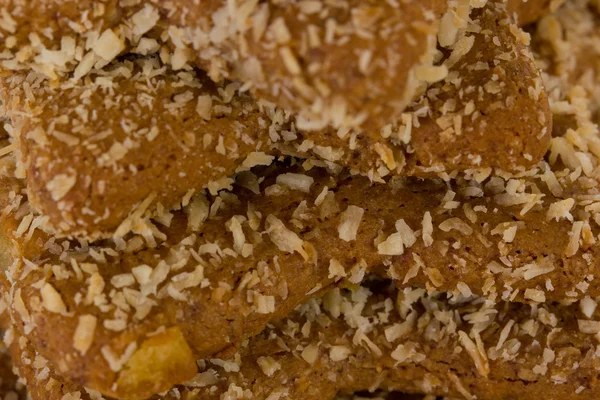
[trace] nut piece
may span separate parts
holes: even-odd
[[[145,398],[157,393],[165,392],[177,384],[182,383],[194,377],[197,372],[197,366],[191,350],[178,326],[167,329],[163,332],[148,338],[131,357],[126,364],[119,376],[117,383],[120,393],[128,393],[135,394],[136,398]]]

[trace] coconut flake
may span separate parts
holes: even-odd
[[[63,301],[61,296],[51,284],[45,283],[40,292],[42,299],[42,304],[45,309],[53,313],[66,314],[67,310],[65,303]]]
[[[276,179],[276,183],[280,185],[288,187],[291,189],[300,191],[305,193],[309,193],[311,187],[314,182],[314,178],[307,175],[302,174],[290,173],[280,174]]]
[[[340,215],[340,223],[338,227],[338,232],[340,239],[349,242],[355,240],[357,235],[358,230],[364,213],[364,209],[356,206],[351,205]]]
[[[266,226],[267,232],[272,242],[276,245],[279,250],[289,253],[298,252],[306,260],[308,260],[308,254],[304,248],[305,244],[303,240],[294,232],[286,228],[283,222],[273,215],[271,213],[266,219]]]
[[[81,315],[79,318],[77,327],[76,328],[73,339],[73,345],[75,349],[79,351],[82,355],[86,354],[94,340],[94,335],[97,323],[97,317],[90,315]]]

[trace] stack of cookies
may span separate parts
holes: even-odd
[[[8,399],[94,400],[103,399],[313,400],[375,398],[399,399],[404,394],[473,399],[584,399],[600,397],[600,273],[600,131],[600,6],[596,0],[168,0],[0,0],[0,322],[4,337],[1,395]]]

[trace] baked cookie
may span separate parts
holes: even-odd
[[[546,150],[550,137],[552,119],[539,74],[532,58],[525,50],[526,35],[510,24],[497,24],[502,13],[491,6],[475,13],[474,18],[485,29],[462,36],[458,47],[444,58],[451,71],[446,79],[430,87],[402,118],[402,123],[387,125],[375,139],[371,135],[325,128],[319,132],[298,130],[298,120],[288,113],[255,102],[234,83],[214,84],[201,72],[176,72],[163,65],[156,57],[126,60],[92,72],[84,81],[49,81],[36,73],[12,74],[0,79],[0,93],[5,100],[4,108],[13,123],[17,148],[21,156],[31,203],[58,234],[90,238],[111,235],[137,206],[172,208],[187,194],[208,187],[212,193],[231,186],[233,174],[257,164],[268,164],[279,154],[316,159],[312,164],[331,167],[345,167],[379,181],[396,175],[447,176],[469,168],[499,168],[509,171],[523,171],[537,164]]]
[[[421,289],[398,290],[383,282],[374,281],[349,291],[336,289],[299,307],[282,320],[274,322],[261,333],[247,342],[232,357],[198,360],[199,372],[189,381],[156,398],[177,399],[333,399],[338,392],[384,389],[471,399],[479,398],[492,400],[528,396],[535,397],[585,399],[598,395],[598,384],[594,378],[598,361],[596,356],[598,325],[595,301],[567,305],[545,304],[538,307],[502,302],[496,303],[475,297],[456,297],[439,294],[429,296]],[[97,399],[77,385],[66,382],[46,363],[38,355],[27,340],[14,330],[10,348],[18,368],[30,385],[33,398],[57,400],[70,393],[74,398]]]
[[[10,69],[25,67],[43,71],[52,77],[67,71],[76,64],[75,75],[79,76],[95,64],[108,62],[129,48],[147,52],[163,44],[155,40],[164,32],[167,41],[178,46],[172,54],[166,55],[177,70],[192,60],[204,66],[215,80],[238,78],[280,105],[296,111],[308,105],[321,108],[318,114],[339,126],[343,124],[355,126],[362,124],[367,117],[388,119],[409,103],[418,87],[417,69],[421,64],[431,66],[436,43],[437,21],[448,3],[438,0],[429,0],[417,3],[400,3],[352,1],[341,3],[296,4],[292,2],[246,2],[235,4],[221,0],[212,0],[201,4],[185,1],[146,1],[123,5],[113,0],[97,2],[76,2],[4,0],[2,30],[8,55],[4,58],[3,67]],[[47,25],[48,15],[58,16]],[[466,18],[464,9],[459,17]]]
[[[362,176],[333,175],[323,169],[283,168],[241,174],[233,192],[223,191],[217,196],[196,195],[181,210],[152,217],[141,212],[128,219],[135,232],[119,238],[91,243],[58,239],[38,229],[43,218],[33,214],[17,189],[6,196],[11,203],[5,210],[3,236],[8,252],[2,258],[14,261],[9,269],[11,312],[33,345],[65,376],[107,394],[144,396],[163,391],[189,377],[171,376],[172,363],[154,363],[153,385],[124,379],[119,355],[141,350],[150,335],[165,326],[172,330],[164,346],[172,345],[175,354],[187,361],[208,356],[240,343],[262,330],[270,321],[284,317],[302,302],[330,286],[359,284],[368,271],[393,278],[400,287],[420,286],[431,292],[450,291],[457,295],[483,295],[491,299],[542,303],[548,300],[575,300],[599,295],[593,283],[598,257],[595,205],[597,182],[557,163],[555,171],[546,164],[522,176],[490,176],[478,173],[451,183],[450,188],[444,181],[394,180],[388,185],[374,184]]]

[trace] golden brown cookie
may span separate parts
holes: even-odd
[[[5,37],[5,69],[29,67],[54,77],[78,66],[76,75],[85,74],[95,63],[107,63],[128,49],[143,54],[159,50],[163,36],[175,47],[175,52],[163,55],[178,69],[190,62],[202,65],[217,81],[224,76],[241,80],[260,97],[273,101],[287,109],[299,111],[335,125],[381,127],[400,114],[413,97],[420,82],[436,81],[444,69],[431,68],[437,35],[442,46],[452,45],[458,30],[467,27],[471,6],[467,1],[447,10],[448,2],[436,0],[416,3],[358,2],[297,4],[290,2],[264,3],[245,2],[235,5],[219,0],[199,4],[183,1],[120,4],[113,0],[97,2],[75,2],[3,0],[3,22],[0,26],[0,36]],[[509,11],[523,14],[523,20],[529,22],[540,7],[538,2],[509,3]],[[474,4],[480,8],[486,2]]]
[[[280,110],[258,105],[233,82],[215,86],[200,72],[173,72],[155,58],[119,62],[94,72],[82,82],[63,81],[49,82],[36,73],[10,75],[1,80],[5,112],[12,118],[18,147],[22,155],[31,203],[59,233],[89,238],[110,235],[137,206],[173,208],[186,194],[208,187],[212,192],[231,185],[231,174],[257,164],[269,164],[273,159],[273,146],[284,154],[316,158],[315,165],[348,167],[376,181],[395,175],[446,176],[468,168],[499,168],[510,171],[521,170],[534,166],[542,157],[550,138],[551,116],[539,74],[518,33],[522,34],[515,25],[497,26],[502,10],[487,8],[475,14],[484,31],[463,36],[458,47],[444,61],[451,68],[448,78],[433,86],[402,118],[402,123],[387,125],[376,140],[366,134],[336,131],[330,128],[315,132],[298,130],[298,120]]]
[[[415,154],[406,158],[407,168],[411,170],[450,173],[454,170],[491,167],[511,171],[527,169],[536,165],[543,156],[551,135],[552,118],[543,84],[533,57],[527,48],[530,40],[528,35],[511,22],[501,4],[490,2],[487,7],[473,11],[471,18],[477,29],[461,36],[451,50],[444,51],[443,65],[449,67],[449,74],[444,80],[429,87],[424,95],[416,104],[411,106],[414,133],[408,141],[404,126],[392,127],[392,142],[411,147]]]
[[[16,361],[16,367],[22,381],[27,383],[28,392],[32,400],[62,400],[72,398],[80,400],[95,400],[108,399],[97,392],[66,381],[54,371],[48,363],[32,348],[31,344],[15,330],[11,330],[10,335],[16,336],[10,340],[10,349],[12,356]],[[344,395],[336,396],[335,400],[424,400],[424,395],[409,395],[396,392],[379,391],[375,393],[363,392],[352,395]],[[204,397],[193,387],[198,384],[190,382],[190,386],[179,386],[162,395],[153,395],[150,400],[199,400]],[[433,400],[426,397],[425,400]]]
[[[409,107],[398,122],[388,124],[380,133],[387,141],[374,141],[369,134],[342,133],[326,130],[318,132],[299,131],[302,141],[276,144],[284,153],[306,158],[311,156],[305,150],[315,148],[318,137],[325,136],[333,150],[326,159],[367,174],[372,179],[376,181],[392,175],[406,175],[428,177],[444,174],[455,174],[457,170],[492,167],[510,171],[527,169],[537,164],[545,152],[550,138],[552,119],[540,76],[532,56],[526,48],[529,37],[514,25],[498,23],[507,17],[505,11],[490,6],[473,14],[473,18],[484,30],[463,35],[454,51],[446,51],[443,64],[449,67],[448,76],[440,82],[431,85],[423,96]],[[348,147],[352,152],[353,158],[346,157]]]
[[[177,285],[162,284],[163,297],[157,305],[146,303],[145,307],[155,313],[142,321],[130,320],[139,334],[134,341],[142,343],[144,335],[163,326],[179,326],[196,354],[209,354],[261,330],[269,320],[284,315],[303,299],[345,275],[350,282],[359,281],[366,270],[391,263],[391,270],[399,284],[421,284],[436,290],[452,290],[458,293],[475,292],[537,302],[552,298],[579,298],[595,290],[588,277],[593,275],[595,216],[594,195],[597,183],[582,172],[585,159],[596,165],[592,152],[573,155],[564,137],[557,137],[551,155],[552,169],[545,165],[520,177],[489,177],[490,171],[473,171],[470,181],[459,180],[451,192],[442,182],[394,181],[391,188],[381,185],[372,186],[365,178],[336,179],[316,170],[308,173],[296,170],[297,175],[274,176],[262,184],[260,195],[254,194],[257,182],[251,174],[241,175],[239,183],[252,190],[236,189],[234,197],[226,192],[206,203],[201,197],[194,199],[188,207],[189,216],[182,212],[168,214],[152,222],[143,215],[132,221],[141,235],[123,241],[96,243],[89,250],[77,243],[65,253],[64,245],[36,230],[39,220],[22,205],[12,228],[21,231],[16,254],[25,254],[27,260],[57,259],[58,252],[67,255],[49,275],[45,272],[49,266],[28,272],[24,280],[14,283],[21,299],[40,299],[40,287],[29,283],[47,281],[62,294],[61,299],[79,317],[88,313],[98,320],[97,340],[106,344],[120,335],[103,326],[105,321],[114,328],[114,315],[133,312],[126,303],[120,311],[116,304],[108,307],[110,317],[80,302],[93,285],[102,289],[99,294],[110,293],[119,298],[119,292],[133,294],[120,280],[129,281],[136,287],[140,283],[128,273],[142,262],[154,271],[160,264],[154,257],[169,254],[169,263],[184,260],[186,274],[176,279],[192,278],[197,271],[188,250],[202,248],[211,260],[202,271],[212,285],[188,293],[198,299],[188,307],[177,294]],[[108,367],[103,366],[100,383],[94,381],[93,371],[79,371],[82,365],[94,369],[103,357],[99,346],[92,347],[89,354],[83,358],[63,337],[73,337],[75,327],[67,328],[72,318],[41,308],[36,332],[64,332],[52,346],[40,343],[39,349],[64,349],[74,357],[79,381],[101,386]],[[260,296],[232,290],[241,280],[252,279],[255,267],[260,281],[265,271],[261,260],[278,274],[269,275],[270,286],[261,286]],[[187,224],[202,235],[199,243],[182,241]],[[213,314],[207,312],[208,299],[231,299],[230,295],[243,301],[216,304]],[[86,272],[61,275],[61,271],[71,271],[71,257],[86,265]],[[295,249],[307,257],[316,252],[317,264],[306,263],[303,256],[285,254]],[[479,249],[486,258],[494,248],[492,260],[466,256],[471,249]],[[345,242],[340,235],[350,241],[361,209],[365,213],[358,226],[356,242]],[[231,217],[245,214],[246,221],[240,218],[243,240]],[[280,236],[297,243],[292,249],[277,241]],[[243,263],[235,262],[242,252],[254,253]],[[209,329],[231,332],[229,339],[212,333]],[[423,265],[423,254],[441,265]],[[264,305],[269,311],[272,303],[275,313],[256,313]],[[28,266],[15,264],[14,277]],[[117,254],[128,247],[135,253],[130,256]],[[480,273],[484,265],[488,272],[483,285]],[[157,241],[158,248],[143,250],[153,240]],[[40,334],[33,337],[52,340],[52,335]],[[35,239],[23,244],[31,230]],[[453,254],[451,268],[446,264],[448,254]],[[583,218],[593,218],[572,223],[571,218]],[[597,139],[582,136],[591,145]],[[63,356],[46,356],[55,362]],[[166,242],[159,232],[167,233]],[[324,184],[333,190],[324,192]],[[426,212],[432,217],[430,227]]]
[[[193,379],[167,393],[164,398],[199,399],[264,399],[291,398],[301,400],[331,399],[339,392],[384,389],[462,398],[499,400],[509,398],[587,399],[597,395],[599,388],[595,377],[598,360],[596,355],[598,326],[595,301],[563,305],[546,304],[533,308],[526,305],[502,302],[496,304],[476,297],[452,299],[443,294],[429,296],[421,289],[396,290],[382,281],[348,291],[336,289],[299,307],[286,318],[273,323],[263,332],[250,340],[231,358],[214,358],[198,361],[200,371]],[[45,399],[58,400],[66,393],[81,392],[84,399],[89,398],[81,388],[64,382],[47,364],[27,362],[38,357],[27,341],[15,331],[11,349],[21,373],[31,378],[44,369],[48,372],[43,379],[28,379],[33,393],[47,393]]]
[[[436,21],[447,6],[445,1],[436,0],[414,3],[362,2],[296,4],[291,2],[246,2],[235,4],[220,0],[213,0],[201,4],[185,1],[158,2],[148,1],[122,5],[113,0],[97,2],[32,2],[20,0],[4,0],[2,34],[5,38],[7,53],[5,67],[11,69],[23,66],[43,71],[51,76],[68,70],[68,66],[78,65],[77,75],[96,62],[108,62],[128,48],[144,53],[161,45],[154,40],[164,31],[166,39],[178,48],[167,56],[176,69],[184,68],[189,60],[203,64],[213,78],[239,78],[263,97],[275,100],[280,105],[295,111],[311,106],[324,121],[354,126],[361,125],[366,118],[388,120],[403,109],[413,97],[419,82],[417,69],[421,65],[430,66],[436,42]],[[29,32],[34,32],[46,38],[30,37]],[[57,16],[47,25],[48,15]],[[67,44],[61,41],[68,36]]]
[[[212,388],[203,389],[207,397],[218,399],[222,393],[242,393],[263,399],[276,393],[286,393],[290,398],[315,399],[332,397],[337,391],[380,388],[472,399],[497,399],[535,397],[584,399],[597,394],[596,367],[595,315],[586,305],[576,304],[569,306],[543,305],[533,311],[529,306],[506,303],[492,304],[477,299],[449,301],[443,296],[423,296],[422,292],[409,289],[402,292],[383,295],[376,290],[371,295],[362,288],[347,294],[329,293],[322,302],[312,301],[250,341],[248,347],[240,350],[239,372],[227,373],[217,363],[206,362],[205,372],[217,375],[221,391],[211,395]]]
[[[286,109],[302,113],[308,120],[305,125],[329,125],[351,127],[363,126],[375,131],[399,115],[413,98],[419,85],[423,82],[438,77],[427,73],[431,69],[436,42],[438,20],[447,7],[446,1],[431,0],[416,2],[345,1],[338,3],[297,3],[289,1],[256,4],[247,2],[232,6],[223,1],[213,1],[208,4],[192,3],[183,0],[166,7],[170,22],[176,26],[189,27],[180,30],[180,35],[174,43],[177,49],[204,67],[215,80],[224,77],[238,79],[248,84],[256,97],[273,102]]]
[[[186,359],[210,356],[261,331],[268,322],[285,316],[297,305],[336,282],[346,285],[359,283],[369,270],[394,278],[399,286],[420,286],[432,291],[451,291],[457,295],[482,294],[489,298],[538,303],[599,295],[594,280],[598,255],[595,204],[597,181],[582,176],[573,183],[576,172],[562,171],[558,161],[556,171],[544,165],[522,177],[490,177],[480,171],[469,180],[461,179],[448,186],[442,181],[395,180],[388,185],[372,185],[367,178],[336,176],[317,168],[305,173],[300,167],[260,172],[261,184],[253,174],[243,174],[233,192],[222,191],[218,197],[194,196],[181,212],[166,213],[154,219],[141,215],[130,220],[138,234],[94,243],[61,240],[39,231],[40,220],[17,195],[8,210],[3,233],[13,245],[9,257],[14,260],[9,273],[11,281],[11,312],[38,351],[70,379],[109,394],[142,396],[144,385],[124,377],[120,355],[141,351],[153,332],[167,330],[174,354]],[[155,383],[164,391],[179,381],[170,375],[170,364],[155,363]],[[124,378],[127,384],[112,386]]]
[[[48,218],[48,222],[59,232],[90,237],[113,233],[128,215],[141,205],[171,209],[184,197],[208,187],[212,193],[231,185],[231,174],[258,164],[270,164],[274,158],[263,153],[269,150],[269,132],[277,127],[248,96],[236,93],[240,85],[232,84],[216,86],[203,74],[183,72],[175,73],[165,67],[155,57],[122,61],[99,71],[80,82],[63,81],[51,82],[35,73],[11,75],[3,79],[4,108],[12,122],[17,148],[21,155],[30,200],[35,208]]]

